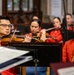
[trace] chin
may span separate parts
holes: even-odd
[[[10,33],[6,33],[6,34],[3,35],[5,36],[10,35],[8,34]]]
[[[33,34],[35,34],[34,31]]]

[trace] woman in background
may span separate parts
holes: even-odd
[[[46,40],[45,34],[45,30],[41,30],[41,26],[40,28],[41,23],[40,20],[36,19],[33,19],[33,20],[30,25],[30,31],[31,31],[28,35],[27,33],[24,41],[25,42],[34,42],[38,41],[39,42],[38,40],[34,39],[32,39],[33,36],[37,36],[37,35],[40,31],[42,33],[41,36],[41,40],[44,40],[42,41]],[[36,69],[36,67],[32,66],[30,67],[26,67],[26,75],[35,75]],[[46,73],[47,67],[37,67],[37,75],[46,75]]]
[[[45,41],[47,42],[52,43],[58,43],[62,41],[63,39],[61,31],[61,21],[59,17],[54,17],[52,23],[53,21],[54,28],[51,32],[50,30],[49,36],[50,34],[51,38],[49,38]]]

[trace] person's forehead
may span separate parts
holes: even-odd
[[[34,21],[35,22],[33,22],[30,24],[35,26],[37,25],[38,26],[40,25],[38,23]]]
[[[54,19],[53,22],[61,22],[57,19]]]
[[[66,18],[73,18],[69,15],[66,15]]]
[[[1,19],[0,22],[2,24],[10,24],[10,21],[5,19]]]
[[[56,17],[53,21],[59,21]]]

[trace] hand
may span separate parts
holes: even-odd
[[[46,36],[46,30],[44,29],[41,30],[41,35],[40,40],[45,41],[47,39]]]
[[[40,32],[43,34],[46,34],[46,29],[42,29]]]
[[[32,38],[32,34],[30,33],[31,34],[26,34],[23,42],[31,42]]]

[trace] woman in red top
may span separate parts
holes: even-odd
[[[5,16],[0,16],[0,39],[4,36],[5,36],[9,35],[12,27],[12,25],[11,25],[9,17]],[[16,75],[15,68],[11,68],[11,69],[6,70],[0,73],[2,75]],[[0,47],[1,45],[1,39],[0,41]]]
[[[62,52],[62,62],[74,62],[74,39],[72,39],[67,41],[66,41],[63,47]]]
[[[62,41],[63,40],[60,28],[61,28],[61,21],[59,17],[54,17],[53,20],[53,24],[55,28],[55,29],[50,32],[49,34],[52,38],[47,39],[46,41],[52,43],[50,42],[54,43],[57,43]]]

